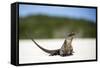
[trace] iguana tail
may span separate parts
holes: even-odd
[[[27,38],[29,38],[37,45],[40,49],[47,53],[51,53],[55,50],[49,50],[42,47],[38,44],[36,43],[34,39],[30,36],[28,37],[28,35],[29,34],[25,33]]]
[[[39,47],[39,48],[45,52],[50,53],[52,52],[52,50],[48,50],[42,47],[38,44],[36,43],[34,39],[31,40]]]

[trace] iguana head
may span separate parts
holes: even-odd
[[[74,32],[72,32],[68,34],[68,37],[75,36],[77,34]]]

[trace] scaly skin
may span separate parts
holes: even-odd
[[[50,56],[58,55],[63,56],[68,56],[73,54],[73,48],[71,44],[74,36],[76,34],[72,32],[73,33],[68,34],[67,37],[66,39],[65,37],[65,40],[61,48],[59,49],[53,50],[49,50],[42,47],[34,41],[34,39],[31,40],[39,47],[39,48],[45,52],[50,54]]]

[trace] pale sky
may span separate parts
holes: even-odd
[[[94,8],[84,8],[80,7],[82,8],[74,7],[65,7],[51,6],[35,5],[34,5],[20,4],[19,7],[19,16],[23,16],[21,17],[31,15],[41,14],[44,14],[52,16],[60,16],[74,18],[83,19],[90,20],[95,22],[96,20],[96,9]]]

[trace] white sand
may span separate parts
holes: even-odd
[[[48,56],[50,55],[44,52],[40,49],[30,40],[20,40],[19,43],[19,62],[20,64],[23,63],[21,64],[26,63],[36,63],[45,62],[49,62],[64,61],[70,61],[83,60],[96,59],[96,40],[94,39],[74,39],[72,44],[74,49],[74,53],[75,51],[74,55],[70,56],[62,57],[58,55],[56,56]],[[38,40],[34,40],[43,47],[47,49],[51,49],[51,50],[53,49],[57,49],[61,47],[64,41],[64,39],[36,39]]]

